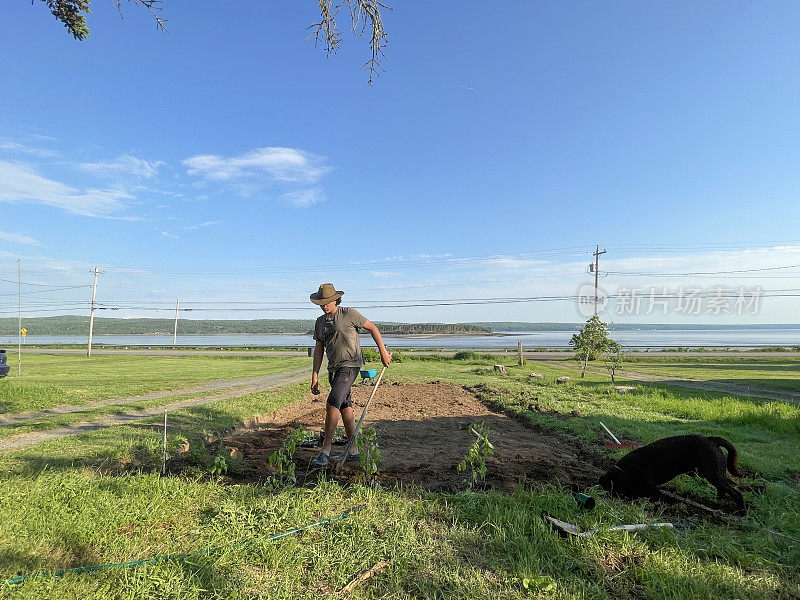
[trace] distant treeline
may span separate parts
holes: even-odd
[[[447,324],[437,323],[411,323],[377,322],[382,333],[398,335],[487,335],[498,332],[518,333],[527,332],[577,331],[581,323],[484,322]],[[179,323],[179,335],[270,334],[309,334],[313,331],[314,319],[206,320],[181,319]],[[96,317],[94,329],[95,335],[162,335],[173,334],[174,319],[129,319]],[[84,335],[88,333],[89,316],[68,315],[64,316],[27,318],[22,321],[30,336]],[[623,323],[608,325],[611,331],[645,330],[740,329],[741,325],[697,324],[639,324]],[[17,322],[16,318],[0,318],[0,335],[17,336]],[[798,329],[799,325],[756,324],[745,326],[750,329],[776,329],[785,328]]]
[[[180,319],[178,329],[179,335],[269,334],[309,334],[313,331],[314,319],[209,320]],[[129,319],[96,317],[94,323],[94,335],[148,335],[173,334],[174,319]],[[84,335],[88,333],[89,316],[64,316],[27,318],[22,321],[30,336]],[[384,334],[492,334],[491,328],[468,324],[435,324],[379,323],[378,326]],[[1,318],[0,323],[0,335],[17,336],[17,318]]]

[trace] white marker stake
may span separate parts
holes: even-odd
[[[166,471],[167,449],[166,451],[167,441],[167,413],[165,410],[164,417],[164,425],[163,448],[163,458],[162,471],[162,475],[165,475]]]
[[[612,432],[601,422],[599,422],[600,424],[604,429],[610,436],[614,441],[615,443],[619,445],[621,443],[620,442]]]

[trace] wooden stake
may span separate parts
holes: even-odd
[[[341,596],[349,593],[360,583],[374,576],[384,570],[390,565],[391,561],[387,560],[382,560],[371,568],[360,573],[343,588],[337,594]]]

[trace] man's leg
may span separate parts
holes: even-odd
[[[341,409],[341,413],[344,426],[348,439],[352,437],[355,431],[355,424],[354,411],[351,405]],[[354,455],[358,453],[358,448],[356,444],[353,444],[350,449],[349,454]]]
[[[338,423],[340,412],[336,407],[329,404],[327,404],[326,411],[324,433],[324,442],[321,451],[330,457],[331,448],[335,433]]]
[[[341,414],[348,437],[351,437],[355,429],[355,424],[351,398],[351,387],[358,374],[359,368],[341,367],[334,373],[329,375],[331,390],[327,400],[325,424],[325,438],[321,452],[329,457],[331,449],[340,414]]]

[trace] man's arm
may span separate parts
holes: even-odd
[[[319,395],[319,391],[318,374],[323,360],[324,348],[323,342],[317,339],[314,351],[312,375],[311,390],[314,395]]]
[[[391,355],[386,349],[379,331],[376,325],[367,319],[363,326],[365,330],[369,331],[380,353],[382,363],[386,367],[388,367],[392,360]]]

